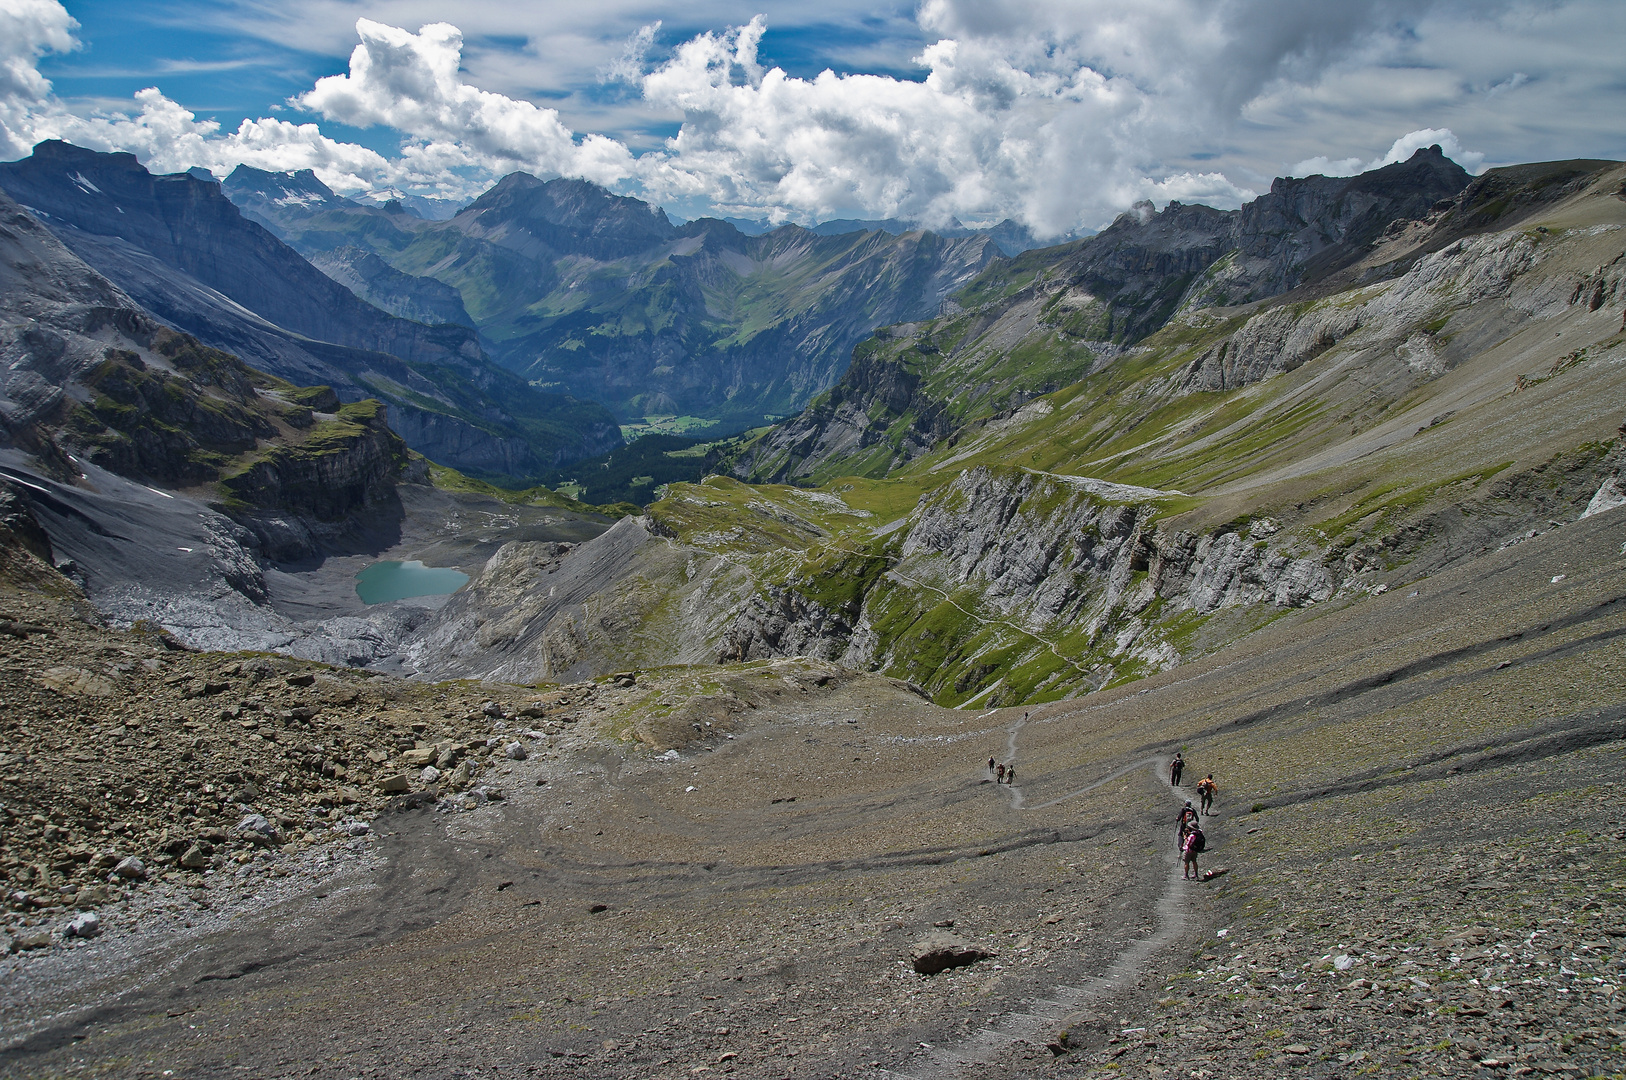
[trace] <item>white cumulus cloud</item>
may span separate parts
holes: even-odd
[[[516,168],[581,177],[608,185],[628,177],[632,170],[632,155],[621,142],[598,135],[589,135],[578,144],[555,110],[479,89],[463,81],[459,73],[463,44],[461,31],[443,22],[424,26],[416,33],[360,18],[356,29],[361,41],[351,54],[348,73],[319,79],[313,89],[296,99],[298,105],[327,119],[361,127],[381,125],[405,132],[421,148],[457,146],[471,162],[499,174]]]
[[[0,5],[0,157],[11,158],[26,152],[31,144],[31,114],[36,107],[50,98],[51,84],[38,72],[38,59],[47,52],[66,52],[78,47],[73,33],[79,25],[56,0],[5,0]]]
[[[1334,160],[1321,156],[1300,161],[1287,171],[1288,176],[1303,176],[1317,174],[1332,176],[1349,176],[1408,160],[1417,150],[1439,144],[1443,153],[1471,173],[1478,172],[1486,156],[1481,152],[1464,149],[1455,134],[1449,128],[1428,128],[1410,132],[1395,140],[1387,152],[1365,162],[1357,157]]]
[[[17,157],[39,138],[60,137],[100,149],[130,149],[154,169],[311,168],[338,191],[391,188],[450,196],[470,196],[510,170],[580,177],[692,214],[717,213],[805,221],[838,216],[895,217],[935,224],[1015,218],[1044,236],[1103,223],[1140,198],[1236,206],[1280,172],[1347,174],[1388,164],[1434,142],[1471,171],[1487,161],[1486,131],[1506,139],[1552,128],[1573,143],[1611,114],[1599,95],[1619,94],[1613,51],[1576,27],[1623,24],[1619,11],[1598,0],[1348,0],[1336,5],[1270,0],[924,0],[915,13],[923,44],[913,57],[918,79],[870,73],[793,75],[763,57],[766,17],[663,44],[655,0],[617,0],[613,23],[637,29],[583,60],[583,78],[618,105],[678,123],[677,134],[638,154],[615,135],[575,130],[558,109],[492,90],[470,75],[463,31],[444,21],[411,29],[363,18],[345,72],[323,78],[288,102],[307,122],[265,116],[224,131],[150,87],[122,112],[76,112],[56,97],[37,67],[40,56],[74,49],[76,24],[57,0],[0,0],[0,154]],[[505,70],[548,51],[546,71],[568,66],[569,44],[530,38],[498,63],[489,43],[479,54],[478,70]],[[323,123],[386,129],[399,135],[399,149],[386,154],[323,134]],[[329,26],[350,0],[298,0],[302,16]],[[502,4],[470,0],[462,13],[486,29],[502,25]],[[1569,126],[1521,127],[1514,117],[1534,102]],[[1593,156],[1611,146],[1588,145],[1568,151]],[[375,9],[418,13],[417,3]]]

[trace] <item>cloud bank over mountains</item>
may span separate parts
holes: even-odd
[[[75,49],[77,24],[57,0],[0,0],[0,157],[18,157],[43,137],[132,152],[157,171],[201,165],[222,174],[241,162],[269,170],[310,168],[341,192],[388,187],[450,197],[468,196],[509,171],[581,177],[691,215],[702,212],[805,221],[838,216],[893,217],[935,224],[1015,218],[1045,236],[1103,223],[1136,199],[1199,201],[1234,207],[1278,173],[1349,173],[1393,161],[1435,141],[1471,171],[1497,155],[1481,145],[1464,145],[1448,124],[1497,133],[1497,117],[1518,113],[1520,100],[1606,93],[1602,115],[1608,116],[1612,29],[1626,30],[1613,4],[1350,0],[1333,6],[1285,0],[1149,0],[1131,5],[1103,0],[926,0],[915,13],[926,46],[913,58],[922,78],[826,71],[804,79],[761,60],[765,16],[661,46],[660,23],[651,19],[597,66],[599,78],[620,83],[640,108],[682,120],[674,137],[638,153],[614,133],[572,131],[558,109],[475,85],[465,67],[464,34],[445,21],[410,29],[360,17],[346,72],[321,78],[279,109],[305,122],[266,115],[225,131],[153,88],[141,90],[129,112],[84,110],[58,98],[38,69],[41,56]],[[397,131],[400,150],[390,154],[324,134],[322,124]],[[1560,32],[1582,14],[1603,19],[1604,46]],[[1511,49],[1505,39],[1523,29],[1544,48]],[[1588,119],[1570,117],[1584,141]],[[1618,133],[1591,152],[1615,150]],[[1511,144],[1507,158],[1532,156]]]

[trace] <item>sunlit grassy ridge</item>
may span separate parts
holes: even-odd
[[[1626,205],[1613,196],[1620,170],[1500,238],[1488,232],[1479,246],[1421,246],[1404,230],[1368,260],[1398,266],[1375,279],[1357,264],[1346,286],[1239,307],[1188,310],[1128,348],[1105,337],[1098,304],[1045,273],[1043,251],[989,269],[940,318],[880,330],[855,352],[855,374],[788,424],[743,447],[745,459],[784,429],[807,433],[802,442],[754,459],[753,473],[769,476],[841,424],[868,424],[864,437],[818,459],[811,491],[875,515],[865,523],[819,514],[795,488],[710,479],[651,508],[682,540],[747,562],[763,589],[788,590],[858,623],[870,642],[855,660],[924,685],[940,703],[971,706],[1047,699],[1121,681],[1209,650],[1280,616],[1274,604],[1196,610],[1161,595],[1106,602],[1088,617],[1023,618],[991,600],[986,581],[941,574],[941,559],[903,552],[904,536],[970,470],[1103,480],[1154,491],[1132,502],[1141,533],[1163,544],[1238,533],[1253,552],[1323,566],[1339,583],[1338,603],[1353,603],[1426,552],[1432,560],[1483,550],[1535,514],[1573,519],[1618,451],[1619,400],[1626,400],[1626,341],[1618,318],[1584,303],[1621,257]],[[1269,317],[1310,340],[1292,360],[1240,384],[1212,390],[1191,374],[1235,347],[1251,320]],[[1104,499],[1060,484],[1030,489],[1017,508],[1020,527],[1071,543],[1080,505]],[[1415,284],[1403,275],[1427,255],[1436,261]]]

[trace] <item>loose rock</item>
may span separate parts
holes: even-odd
[[[235,831],[241,837],[255,843],[267,846],[279,846],[286,842],[282,829],[261,814],[248,814],[238,824]]]
[[[993,957],[994,953],[982,947],[970,944],[956,934],[936,933],[928,936],[915,944],[911,954],[915,972],[926,975],[935,974],[951,968],[965,966]]]
[[[145,881],[150,876],[142,860],[130,855],[117,863],[113,870],[114,874],[123,879],[135,881]]]
[[[63,932],[65,937],[75,937],[87,939],[99,936],[102,930],[100,915],[90,910],[77,915],[68,922]]]

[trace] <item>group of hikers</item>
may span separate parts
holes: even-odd
[[[1201,816],[1210,813],[1217,786],[1210,771],[1196,786],[1201,805],[1201,811],[1193,807],[1192,802],[1187,800],[1179,813],[1177,820],[1177,843],[1183,863],[1185,877],[1200,879],[1201,875],[1198,867],[1199,857],[1206,847],[1206,838],[1200,826]],[[1184,766],[1182,755],[1177,751],[1170,767],[1170,781],[1172,786],[1179,788]]]
[[[1187,799],[1177,817],[1177,843],[1184,867],[1184,877],[1191,879],[1202,879],[1198,865],[1199,857],[1206,847],[1206,838],[1201,827],[1201,816],[1210,814],[1217,787],[1211,772],[1195,784],[1201,807],[1200,811]],[[990,756],[987,764],[996,784],[1014,785],[1016,773],[1014,763],[1007,765]],[[1181,753],[1176,752],[1170,766],[1170,784],[1179,789],[1185,764]]]

